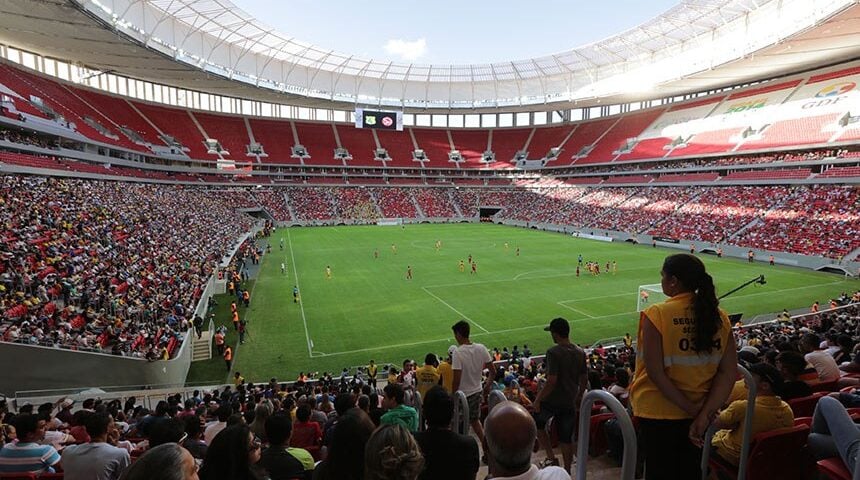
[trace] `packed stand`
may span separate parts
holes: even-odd
[[[2,335],[5,341],[96,351],[150,359],[167,358],[177,350],[191,322],[194,308],[217,261],[226,254],[232,242],[251,227],[251,218],[235,214],[229,206],[202,190],[185,190],[167,186],[32,177],[4,176],[0,185],[0,212],[7,220],[3,227],[0,254],[0,303],[3,313]]]
[[[376,202],[379,207],[383,217],[388,218],[416,218],[418,215],[408,189],[396,188],[370,188],[371,195],[375,198]]]
[[[793,253],[822,256],[840,259],[860,246],[860,212],[857,207],[860,203],[860,189],[849,186],[823,185],[814,185],[796,188],[778,207],[766,213],[761,222],[746,230],[732,242],[742,246]]]
[[[450,189],[444,188],[422,188],[414,191],[414,197],[426,217],[445,217],[449,218],[458,216],[449,194]]]
[[[767,211],[777,205],[790,194],[791,188],[784,186],[738,186],[736,187],[721,187],[709,189],[695,200],[685,204],[675,211],[674,215],[668,217],[647,232],[651,235],[697,241],[716,242],[726,241],[730,236],[755,219],[762,217]]]

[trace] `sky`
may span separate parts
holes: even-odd
[[[290,37],[340,52],[354,54],[364,59],[391,60],[404,63],[457,64],[486,63],[529,58],[559,52],[600,40],[640,24],[678,4],[680,0],[606,0],[600,1],[568,0],[527,0],[523,1],[451,0],[232,0],[237,6]]]

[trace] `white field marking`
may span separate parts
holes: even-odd
[[[406,343],[402,344],[388,345],[326,354],[325,356],[336,356],[345,354],[366,352],[367,351],[376,351],[388,348],[394,348],[443,342],[451,338],[440,339]],[[810,286],[806,286],[780,290],[733,296],[730,298],[741,298],[769,294],[778,294],[782,292],[813,288],[852,282],[851,280],[842,280],[824,284]],[[485,332],[472,334],[472,337],[485,336],[539,328],[543,328],[547,325],[545,323],[538,325],[534,325],[497,330],[490,332],[480,327]],[[631,311],[622,313],[569,320],[570,324],[637,314],[639,311]],[[567,300],[564,300],[556,303],[562,304],[576,301],[595,300],[606,298],[612,298],[621,296],[634,295],[631,291],[626,293]],[[427,287],[422,287],[426,292],[440,301],[462,316],[462,314],[427,290],[427,288],[449,286],[455,286],[453,285],[432,285]],[[475,282],[454,285],[465,285],[483,283],[494,283],[507,281],[511,280],[499,280],[495,281]]]
[[[353,350],[332,353],[321,355],[324,356],[336,356],[340,355],[373,351],[377,351],[394,348],[427,344],[445,342],[453,343],[453,337],[445,337],[447,338],[432,340],[428,340],[392,345],[383,345],[376,347],[372,347]],[[475,334],[479,336],[484,334]]]
[[[458,286],[479,285],[484,284],[497,283],[514,282],[524,275],[535,272],[536,271],[531,271],[519,274],[515,278],[492,280],[441,284],[428,285],[423,288],[438,288]],[[575,276],[575,267],[568,273],[564,273],[540,276],[529,277],[528,280],[547,279]],[[641,268],[626,269],[625,272],[643,270],[653,270],[654,267],[639,267]]]
[[[528,275],[532,273],[542,272],[543,271],[547,271],[543,269],[540,270],[536,270],[528,271],[523,273],[517,274],[519,275],[514,276],[512,280],[518,280],[520,277]]]
[[[446,302],[441,298],[431,292],[425,287],[421,287],[423,291],[434,298],[465,319],[486,333],[489,333],[489,331],[467,316]]]
[[[597,300],[601,299],[618,297],[623,296],[632,296],[636,295],[636,292],[627,292],[625,293],[617,294],[601,296],[581,298],[565,300],[562,300],[556,303],[560,304],[564,303],[568,303],[580,301]]]
[[[317,358],[318,357],[327,356],[327,354],[323,352],[317,351],[314,350],[313,352]]]
[[[595,317],[585,312],[570,306],[566,305],[562,302],[557,302],[557,304],[563,307],[575,312],[586,316],[587,317],[592,318],[596,318]]]
[[[450,338],[423,341],[392,345],[388,345],[349,351],[332,353],[325,356],[331,356],[380,350],[388,348],[394,348],[442,342],[451,339]],[[527,330],[546,327],[546,323],[541,324],[525,326],[493,331],[494,332],[475,333],[470,336],[476,337]],[[806,289],[821,286],[825,286],[852,282],[850,281],[837,281],[831,283],[812,286],[807,286],[781,290],[773,292],[763,292],[751,294],[735,296],[731,298],[739,298],[748,297],[766,294],[777,294],[781,292]],[[637,311],[631,311],[622,313],[569,320],[571,324],[630,315],[640,313]],[[604,297],[593,297],[590,299],[598,299]],[[618,295],[612,295],[605,298],[620,296]]]
[[[545,328],[547,324],[545,323],[538,325],[533,325],[500,330],[487,333],[479,333],[471,335],[472,337],[503,333],[533,329],[538,328]],[[617,314],[608,315],[585,318],[570,320],[570,324],[596,320],[631,315],[637,313],[635,310],[631,312],[625,312]]]
[[[311,342],[307,325],[305,312],[303,308],[303,304],[304,300],[301,296],[301,289],[299,282],[295,259],[291,239],[290,231],[288,229],[287,233],[290,252],[295,278],[295,285],[299,292],[299,304],[304,327],[308,351],[309,358],[314,358],[312,350]]]

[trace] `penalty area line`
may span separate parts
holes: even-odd
[[[490,333],[490,332],[473,320],[446,302],[441,298],[431,292],[425,287],[421,287],[423,291],[437,300],[459,315],[463,318],[471,323],[486,333]]]

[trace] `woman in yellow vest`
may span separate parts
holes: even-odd
[[[693,255],[677,254],[665,258],[661,274],[662,289],[668,300],[648,307],[641,312],[637,344],[636,373],[630,388],[630,398],[633,414],[639,419],[639,433],[644,450],[646,480],[692,479],[700,476],[701,443],[705,431],[730,394],[736,377],[737,354],[727,315],[720,309],[713,282],[702,261]]]

